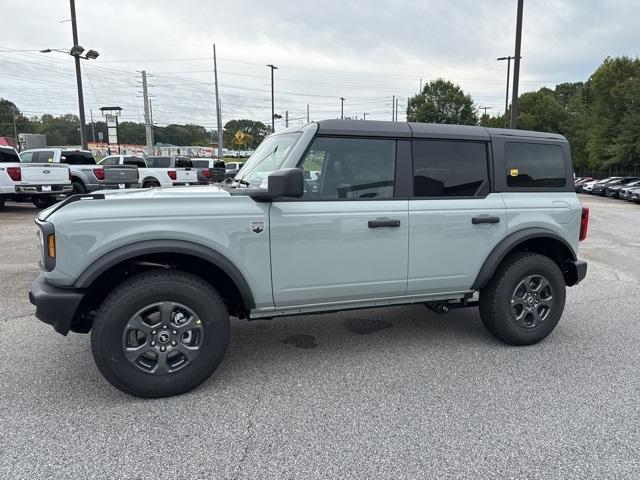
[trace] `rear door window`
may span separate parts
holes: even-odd
[[[147,166],[145,161],[143,158],[134,156],[132,157],[125,157],[123,163],[126,165],[134,165],[138,167],[139,168],[144,168]]]
[[[566,183],[565,162],[561,145],[534,143],[524,143],[508,142],[505,147],[507,183],[507,187],[564,187]]]
[[[149,167],[154,168],[169,168],[171,164],[171,158],[169,157],[150,157],[148,158],[147,159],[147,163]]]
[[[192,168],[193,166],[191,159],[187,158],[177,158],[175,161],[175,168]]]
[[[70,165],[94,165],[96,164],[95,160],[93,156],[90,152],[72,151],[62,151],[61,162]]]
[[[487,154],[487,147],[485,143],[479,142],[446,140],[415,140],[413,144],[413,163],[414,197],[466,197],[483,196],[489,193],[489,188]]]
[[[109,166],[110,165],[118,165],[119,163],[119,157],[115,156],[111,157],[107,157],[103,159],[100,163],[100,164]]]
[[[33,158],[32,163],[53,163],[54,159],[54,151],[44,150],[36,152]]]

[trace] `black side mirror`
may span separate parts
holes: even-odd
[[[287,197],[292,198],[301,198],[304,194],[304,178],[303,171],[298,168],[288,168],[275,171],[268,178],[268,188],[270,196],[274,199]]]

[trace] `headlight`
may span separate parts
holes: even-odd
[[[46,271],[51,271],[55,268],[56,258],[56,250],[55,229],[52,223],[36,221],[38,229],[36,235],[36,239],[40,255],[40,267]]]

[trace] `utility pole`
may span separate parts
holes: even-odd
[[[523,4],[524,0],[518,0],[517,9],[516,35],[513,82],[512,97],[511,124],[511,128],[513,129],[517,128],[518,100],[519,79],[520,73],[521,45],[523,12]]]
[[[507,60],[507,66],[508,64],[507,73],[506,95],[505,102],[505,125],[508,129],[509,124],[509,120],[507,116],[509,97],[510,77],[511,64],[511,60],[515,58],[512,56],[508,56],[506,57],[500,57],[496,60],[501,61]]]
[[[87,145],[85,130],[85,116],[83,92],[82,83],[80,61],[80,53],[78,53],[78,38],[76,18],[75,7],[75,0],[70,0],[71,20],[72,25],[73,45],[72,51],[77,53],[72,53],[75,63],[79,111],[81,148],[86,151]]]
[[[214,73],[215,88],[216,106],[216,117],[218,136],[218,158],[223,159],[223,132],[222,121],[221,108],[219,94],[217,68],[216,47],[214,42],[213,47]]]
[[[271,64],[270,64],[266,66],[269,67],[271,71],[271,115],[272,133],[275,132],[275,120],[274,99],[274,70],[278,69],[279,68]]]
[[[96,142],[95,133],[94,122],[92,113],[92,109],[90,109],[91,128],[92,132],[92,140],[94,144]]]
[[[17,150],[19,146],[18,140],[18,137],[16,121],[16,111],[15,107],[12,107],[12,116],[14,131],[14,139],[16,146]]]
[[[363,114],[363,120],[366,120],[366,115],[369,113],[365,112]]]
[[[341,103],[341,119],[345,118],[344,117],[344,103],[345,99],[344,97],[340,97]]]
[[[398,121],[398,106],[399,98],[396,98],[395,101],[395,121]]]
[[[420,88],[419,93],[422,93],[422,86],[423,80],[424,79],[420,78]]]
[[[289,114],[288,109],[285,113],[285,127],[288,128],[289,126]]]
[[[488,109],[492,109],[492,107],[490,106],[486,106],[482,107],[482,106],[477,108],[480,110],[484,110],[484,112],[483,116],[485,116],[487,115],[487,111]]]
[[[152,150],[153,149],[152,130],[150,118],[149,102],[147,82],[147,75],[145,70],[142,70],[141,74],[142,76],[142,87],[143,91],[144,111],[145,132],[146,142],[146,154],[149,155],[153,153]]]
[[[150,118],[151,132],[151,136],[152,154],[154,154],[155,145],[153,127],[154,123],[153,122],[153,120],[152,101],[153,100],[149,99],[149,108]]]
[[[307,104],[307,110],[306,108],[307,116],[307,123],[310,123],[309,105],[310,104]]]
[[[395,95],[393,95],[392,100],[392,121],[395,121]]]

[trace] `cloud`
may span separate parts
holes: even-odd
[[[89,109],[108,103],[122,104],[129,119],[139,120],[142,106],[136,82],[142,67],[156,77],[151,77],[155,121],[163,123],[192,121],[215,127],[211,64],[211,43],[217,42],[224,118],[248,117],[270,122],[269,71],[265,65],[272,62],[280,67],[276,73],[277,111],[289,110],[291,119],[302,121],[309,103],[313,119],[338,116],[340,96],[346,97],[345,113],[379,119],[391,118],[391,96],[399,96],[402,103],[418,89],[420,79],[448,78],[461,85],[480,105],[493,107],[493,114],[504,109],[505,65],[495,58],[513,53],[516,0],[475,0],[404,2],[387,0],[351,1],[238,1],[230,2],[196,0],[172,1],[123,1],[97,2],[77,1],[80,44],[101,51],[100,59],[85,64],[85,93]],[[521,92],[566,81],[585,80],[607,55],[634,55],[636,51],[635,22],[640,16],[640,3],[619,1],[525,0]],[[76,110],[73,65],[69,57],[31,53],[0,53],[4,67],[3,94],[25,111],[59,113]],[[69,48],[71,37],[69,18],[67,2],[40,1],[12,2],[3,12],[14,21],[4,23],[1,49]]]

